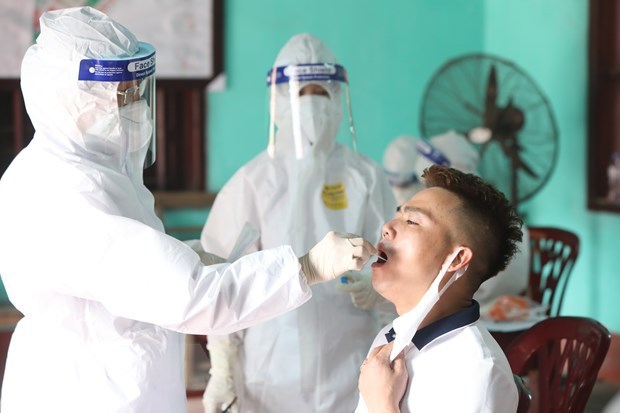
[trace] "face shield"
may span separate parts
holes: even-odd
[[[333,150],[336,140],[356,150],[355,130],[351,110],[346,70],[338,64],[316,63],[318,64],[297,64],[275,67],[267,74],[267,85],[269,89],[269,138],[268,153],[272,158],[281,156],[298,159],[309,158],[328,154]],[[347,114],[343,121],[343,113]]]
[[[155,143],[155,50],[150,44],[140,42],[138,52],[128,58],[100,59],[84,59],[80,61],[78,80],[78,86],[85,96],[90,96],[90,107],[78,121],[79,127],[84,133],[89,147],[107,156],[119,157],[120,162],[128,172],[135,172],[154,164],[156,152]]]

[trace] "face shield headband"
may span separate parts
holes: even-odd
[[[115,87],[117,108],[115,117],[118,121],[121,133],[121,138],[118,144],[121,156],[138,157],[139,159],[128,159],[132,164],[129,168],[147,168],[153,164],[156,156],[155,119],[155,76],[156,60],[154,48],[149,44],[140,42],[140,49],[136,54],[128,58],[102,59],[84,59],[80,61],[78,80],[86,85],[101,84]],[[105,90],[112,89],[106,86]]]
[[[448,158],[439,150],[427,141],[420,140],[416,142],[416,149],[419,155],[425,158],[433,164],[438,165],[449,167],[451,164]]]
[[[346,69],[339,64],[318,63],[314,64],[303,64],[275,67],[267,73],[266,83],[270,90],[270,107],[269,138],[268,153],[272,159],[275,155],[276,112],[277,86],[284,84],[290,85],[290,95],[291,105],[297,109],[300,105],[300,99],[298,93],[301,83],[327,82],[341,83],[348,86],[348,80]],[[298,111],[292,110],[292,124],[294,133],[296,158],[300,159],[304,156],[301,141],[301,123]],[[350,98],[348,87],[345,87],[345,99],[348,118],[348,125],[352,141],[353,150],[357,152],[355,128],[352,115]]]

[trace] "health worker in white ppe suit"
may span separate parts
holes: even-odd
[[[294,252],[305,251],[316,242],[327,229],[360,234],[372,243],[378,241],[382,224],[392,216],[396,206],[387,181],[379,165],[337,141],[338,130],[346,131],[349,142],[354,132],[349,105],[346,72],[323,42],[308,34],[299,34],[291,38],[281,49],[267,78],[270,101],[270,141],[268,148],[238,170],[218,194],[202,233],[201,241],[205,250],[227,257],[242,227],[249,224],[259,234],[253,249],[260,250],[284,243],[292,245]],[[208,336],[208,345],[212,362],[211,376],[204,395],[204,406],[207,413],[218,412],[238,396],[230,412],[288,412],[305,413],[328,412],[352,412],[356,405],[359,367],[378,328],[371,312],[354,307],[350,293],[339,288],[344,280],[354,284],[362,277],[370,277],[370,270],[348,273],[345,279],[312,287],[313,298],[295,311],[226,337]],[[395,308],[388,309],[395,318]]]
[[[420,181],[415,167],[415,163],[418,157],[418,152],[416,146],[418,139],[415,137],[407,135],[400,135],[392,140],[386,148],[383,155],[383,167],[393,192],[398,206],[405,203],[416,193],[425,188]]]
[[[383,158],[383,166],[389,179],[396,197],[400,205],[406,202],[424,187],[421,183],[424,169],[434,164],[451,167],[466,173],[478,174],[479,154],[473,145],[465,136],[454,131],[450,130],[443,134],[434,136],[427,140],[423,140],[408,136],[400,136],[394,139],[385,150]],[[523,236],[522,242],[518,243],[518,251],[505,270],[496,277],[492,277],[483,283],[474,296],[483,309],[501,295],[517,295],[523,293],[527,287],[529,275],[529,262],[530,258],[529,235],[527,228],[524,224],[522,228]],[[397,182],[406,182],[406,185],[398,185]]]
[[[174,413],[186,411],[184,376],[184,334],[226,334],[273,318],[306,302],[311,296],[310,284],[337,277],[340,273],[361,268],[374,248],[361,238],[332,232],[299,260],[289,245],[249,255],[231,264],[210,253],[201,254],[207,266],[190,246],[167,235],[154,212],[153,196],[143,184],[142,168],[153,160],[156,54],[152,46],[138,41],[132,33],[97,10],[87,7],[46,12],[40,17],[41,33],[23,58],[21,84],[26,107],[36,131],[33,140],[14,160],[0,181],[0,272],[11,303],[24,315],[12,335],[1,396],[1,412],[149,412]]]

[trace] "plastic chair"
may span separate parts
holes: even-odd
[[[579,237],[573,232],[559,228],[545,227],[529,227],[530,243],[531,248],[529,286],[528,296],[536,301],[548,305],[547,315],[554,317],[559,315],[569,276],[579,253]]]
[[[519,397],[518,402],[517,413],[527,413],[529,409],[531,402],[531,394],[529,390],[520,376],[516,374],[513,374],[516,386],[517,386]]]
[[[209,356],[209,354],[206,345],[207,347],[207,336],[205,335],[193,335],[193,342],[198,345],[200,346],[207,356]]]
[[[593,319],[582,317],[552,317],[539,322],[516,338],[506,350],[505,353],[514,374],[526,376],[533,364],[537,370],[538,386],[532,387],[533,401],[537,405],[539,413],[560,412],[582,413],[596,381],[598,372],[609,348],[611,337],[609,331],[601,324]]]

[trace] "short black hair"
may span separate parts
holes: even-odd
[[[481,283],[504,270],[518,250],[518,244],[522,239],[523,234],[521,229],[523,222],[503,193],[476,175],[465,173],[452,168],[437,165],[433,165],[424,170],[423,177],[427,188],[438,187],[443,188],[455,194],[463,202],[459,212],[463,215],[464,230],[475,245],[474,260],[480,272]]]

